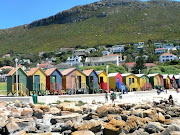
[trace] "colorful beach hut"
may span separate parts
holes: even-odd
[[[180,75],[174,75],[176,82],[176,83],[178,86],[179,89],[180,87]]]
[[[45,95],[46,93],[47,88],[46,85],[46,76],[45,72],[40,68],[39,67],[35,68],[31,68],[29,72],[27,73],[28,77],[28,88],[32,93],[36,93],[41,95]]]
[[[137,75],[138,83],[139,85],[141,90],[145,91],[146,90],[151,90],[152,88],[152,86],[149,82],[149,77],[147,75],[143,74],[135,74],[136,77]]]
[[[96,71],[96,72],[98,75],[98,79],[99,85],[102,90],[107,90],[107,73],[103,70],[101,71]],[[110,88],[109,91],[110,93]]]
[[[28,96],[29,94],[29,90],[27,88],[27,75],[25,71],[20,67],[19,66],[17,70],[18,76],[17,78],[19,79],[16,79],[16,69],[12,69],[7,75],[7,95],[9,95],[11,93],[13,96],[17,91],[17,82],[18,84],[18,91],[19,95],[24,96]]]
[[[90,93],[94,93],[95,90],[99,88],[98,79],[98,75],[94,69],[91,69],[87,70],[83,70],[83,72],[86,76],[86,79],[87,85],[90,89],[89,93],[92,94]]]
[[[121,89],[121,85],[123,85],[123,79],[120,73],[118,72],[116,73],[112,73],[108,74],[109,81],[109,85],[111,89],[119,89],[120,90]]]
[[[173,88],[177,88],[178,86],[178,84],[177,83],[174,75],[169,75],[171,82],[171,84]]]
[[[84,93],[88,93],[88,89],[86,83],[86,75],[81,71],[77,68],[69,68],[71,69],[67,69],[62,72],[63,78],[62,80],[63,86],[64,89],[70,91],[68,90],[73,90],[73,94],[74,92],[75,94],[79,91],[83,92]]]
[[[48,69],[45,71],[46,75],[46,85],[47,89],[51,92],[49,93],[54,95],[56,91],[57,94],[63,94],[62,89],[63,91],[62,82],[62,75],[60,71],[56,68],[50,68],[52,69]]]
[[[165,75],[161,75],[163,76],[164,84],[164,88],[169,89],[173,88],[172,87],[170,78],[168,74],[163,74]]]
[[[140,85],[138,84],[138,80],[137,76],[133,75],[135,74],[129,73],[125,73],[127,74],[121,74],[121,75],[123,78],[123,82],[127,87],[129,91],[133,91],[140,90]]]
[[[163,76],[158,73],[153,73],[155,74],[148,74],[149,80],[149,81],[154,89],[155,86],[156,87],[164,87],[164,83]]]

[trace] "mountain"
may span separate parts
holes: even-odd
[[[179,27],[180,17],[180,2],[161,0],[153,0],[145,2],[134,0],[104,0],[97,2],[93,3],[82,6],[78,6],[73,8],[56,14],[57,15],[52,16],[39,20],[33,22],[29,24],[8,29],[0,30],[0,54],[4,54],[11,50],[15,51],[17,53],[25,53],[54,50],[58,49],[62,47],[66,47],[85,46],[92,47],[97,45],[116,44],[128,43],[151,40],[155,41],[164,40],[179,40],[180,31]]]

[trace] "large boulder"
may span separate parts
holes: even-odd
[[[72,135],[96,135],[91,131],[76,131],[72,133],[70,134]]]
[[[62,102],[59,106],[59,108],[63,111],[67,111],[71,112],[82,113],[83,111],[84,110],[80,107],[78,106],[74,106],[76,105],[75,102]]]
[[[95,120],[92,120],[88,121],[83,121],[83,123],[81,123],[81,124],[78,128],[77,130],[89,130],[95,133],[102,131],[101,130],[101,126],[102,128],[101,123],[102,122]]]
[[[157,133],[164,130],[164,129],[161,125],[160,123],[156,122],[150,122],[150,123],[146,125],[145,130],[147,132],[150,134],[155,133]]]
[[[164,123],[165,122],[165,118],[162,114],[162,113],[159,112],[158,116],[158,120],[160,123]]]
[[[6,114],[2,112],[1,114],[0,112],[0,128],[5,126],[8,122],[8,118],[7,114]]]
[[[108,124],[103,125],[104,129],[103,130],[103,135],[117,135],[122,131],[120,129],[115,127],[111,124],[108,123]]]
[[[99,107],[96,109],[96,111],[99,117],[103,117],[107,116],[108,112],[108,106],[104,106],[106,105]]]
[[[52,124],[60,123],[64,123],[70,120],[78,120],[76,119],[80,117],[81,116],[77,113],[72,113],[67,115],[61,116],[53,116],[50,121]]]
[[[180,131],[180,127],[178,125],[174,124],[169,126],[167,126],[169,127],[165,129],[162,133],[162,135],[169,135],[171,132],[176,131]]]
[[[152,119],[152,121],[156,122],[157,120],[158,122],[158,117],[159,119],[158,114],[156,110],[149,109],[144,111],[143,112],[143,118],[146,117],[148,117]]]
[[[144,109],[136,109],[138,110],[132,109],[131,112],[131,114],[137,116],[137,117],[141,117],[142,118],[143,117],[143,113]]]
[[[35,108],[37,109],[33,109],[33,116],[37,118],[38,119],[42,119],[43,117],[43,110],[39,109]]]
[[[126,122],[127,124],[125,128],[123,128],[127,131],[131,133],[135,131],[136,129],[137,131],[138,126],[136,122],[137,118],[134,116],[129,116]]]
[[[110,124],[117,128],[121,129],[125,127],[127,125],[125,121],[121,120],[112,119],[109,123]]]
[[[7,128],[8,133],[12,133],[20,129],[20,128],[17,123],[13,122],[8,123],[6,126],[6,130]]]
[[[23,108],[22,113],[21,111],[21,116],[27,118],[32,117],[33,113],[33,112],[32,108]]]
[[[1,103],[0,101],[0,108],[2,108],[6,107],[7,103],[6,101],[2,101]]]
[[[15,119],[15,121],[18,125],[20,129],[20,130],[24,130],[30,132],[34,132],[36,129],[36,123],[34,119],[32,118],[25,118],[23,119]]]
[[[19,118],[21,116],[21,112],[20,109],[12,109],[11,113],[12,117]]]
[[[50,108],[50,109],[49,113],[53,115],[61,115],[61,110],[55,107],[54,107]]]

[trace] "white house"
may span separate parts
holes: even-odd
[[[145,59],[143,60],[147,60],[148,58],[148,56],[146,55],[141,56]],[[140,56],[136,56],[135,59],[136,62],[137,60]]]
[[[67,61],[66,59],[66,64],[73,66],[75,66],[82,67],[83,65],[84,64],[80,61],[82,61],[82,57],[80,56],[78,56],[72,55],[72,57],[68,57]]]
[[[178,57],[176,55],[168,53],[164,53],[159,57],[159,61],[162,63],[167,62],[173,60],[178,60]]]
[[[170,44],[163,44],[163,48],[165,48],[165,50],[170,50],[174,48],[174,46],[171,42]]]
[[[116,65],[119,65],[119,61],[120,57],[117,55],[113,56],[109,56],[97,57],[86,57],[85,64],[87,66],[95,66],[106,65],[108,63],[112,63]]]
[[[162,48],[162,44],[160,43],[154,43],[155,47],[158,48]]]
[[[96,49],[94,48],[89,48],[85,50],[87,51],[85,52],[90,53],[96,51]]]
[[[178,50],[180,50],[180,46],[176,46],[174,47]]]
[[[103,56],[109,55],[111,53],[108,51],[102,51]]]
[[[84,49],[79,49],[74,51],[74,55],[81,56],[86,56],[87,54],[86,50]]]
[[[155,50],[155,54],[161,54],[165,53],[165,49],[163,48],[156,48]]]
[[[124,52],[124,45],[114,45],[116,46],[112,46],[110,49],[110,52],[113,53],[119,53]]]

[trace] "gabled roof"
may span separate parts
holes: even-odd
[[[122,77],[125,77],[131,75],[133,73],[124,73],[126,74],[121,74]]]
[[[149,74],[146,76],[150,77],[153,77],[157,75],[159,75],[159,73],[155,73],[153,74]]]
[[[179,79],[180,77],[179,75],[174,75],[175,79]]]
[[[16,68],[15,68],[11,70],[6,76],[11,76],[16,72]],[[21,69],[25,74],[26,75],[27,75],[25,71],[20,67],[19,66],[17,70]]]
[[[164,74],[162,75],[163,79],[166,79],[168,76],[168,74]]]
[[[77,69],[78,70],[83,74],[86,76],[86,74],[85,74],[80,70],[77,68],[71,68],[64,70],[62,73],[62,75],[67,75]]]
[[[65,70],[61,73],[64,75],[67,75],[76,69],[77,68],[70,68]]]
[[[45,73],[47,76],[51,76],[51,75],[56,69],[62,76],[62,73],[57,69],[59,68],[50,68],[52,69],[47,69],[45,72]]]
[[[100,71],[96,71],[96,72],[98,75],[102,73],[103,71],[106,75],[107,77],[107,73],[103,70]]]
[[[83,70],[83,73],[87,75],[85,76],[89,76],[93,71],[97,74],[95,75],[98,75],[94,69],[90,69],[88,70]]]
[[[28,76],[32,76],[39,70],[41,70],[45,76],[46,76],[45,72],[39,67],[35,67],[37,68],[31,68],[29,72],[27,74]]]
[[[114,76],[118,75],[119,72],[115,73],[110,73],[109,72],[108,77],[116,77]]]
[[[168,76],[170,77],[171,80],[174,76],[174,78],[176,77],[172,74]]]
[[[152,67],[157,66],[157,64],[151,63],[145,63],[145,66],[148,67]]]
[[[135,74],[135,76],[140,77],[144,76],[146,74]]]
[[[176,55],[169,53],[164,53],[160,55],[163,56],[173,56],[178,57]]]

